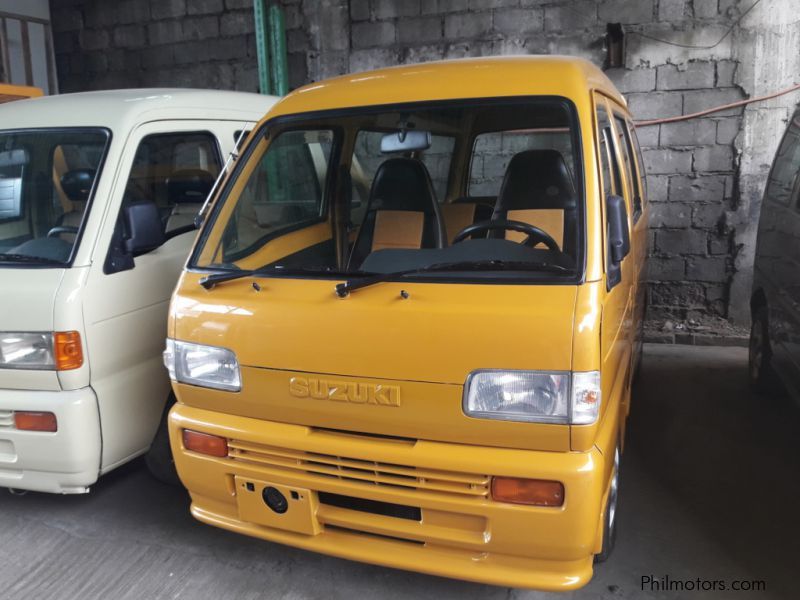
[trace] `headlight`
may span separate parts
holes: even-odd
[[[517,371],[499,371],[487,370],[473,372],[466,381],[463,404],[464,413],[471,417],[530,422],[573,424],[589,424],[594,422],[599,414],[600,396],[600,383],[599,372],[573,373],[565,372]]]
[[[238,362],[234,353],[227,349],[218,347],[195,344],[171,339],[167,339],[166,348],[163,354],[164,363],[172,380],[193,385],[230,391],[239,391],[241,387],[241,382]]]
[[[47,332],[31,333],[2,332],[0,336],[0,368],[9,369],[50,370],[55,369],[53,334]]]

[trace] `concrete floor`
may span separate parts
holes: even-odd
[[[636,389],[622,469],[618,543],[611,560],[597,569],[592,583],[576,593],[558,595],[484,586],[349,562],[250,539],[202,525],[188,517],[186,493],[153,481],[140,460],[104,478],[88,496],[68,497],[32,494],[20,497],[0,491],[0,599],[190,599],[321,598],[539,599],[546,598],[798,598],[794,569],[800,565],[800,444],[800,409],[784,399],[758,398],[748,392],[745,349],[647,345],[644,369]],[[767,593],[721,592],[715,594],[642,591],[640,578],[647,575],[677,579],[766,580]]]

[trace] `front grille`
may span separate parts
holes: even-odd
[[[489,494],[489,476],[445,471],[324,454],[270,446],[235,440],[230,440],[229,445],[229,456],[234,460],[272,468],[327,477],[370,485],[389,486],[393,487],[479,498],[486,498]]]
[[[0,429],[9,429],[14,427],[14,418],[13,411],[0,410]]]

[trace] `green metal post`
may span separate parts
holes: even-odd
[[[255,28],[257,52],[259,83],[260,93],[267,95],[272,93],[272,88],[270,78],[269,42],[268,23],[267,0],[254,0],[254,8]]]
[[[269,50],[271,57],[271,85],[276,95],[282,96],[288,94],[288,64],[284,15],[281,7],[276,3],[272,3],[268,10],[268,24]]]

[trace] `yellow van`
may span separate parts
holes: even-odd
[[[0,83],[0,104],[13,101],[39,97],[43,96],[43,92],[40,88],[28,86],[23,86]]]
[[[332,79],[300,88],[277,104],[255,130],[209,215],[172,299],[165,360],[178,400],[170,415],[170,439],[179,475],[192,496],[192,515],[205,523],[268,540],[356,560],[491,584],[558,590],[577,588],[590,581],[594,561],[607,557],[614,540],[619,462],[634,370],[641,351],[647,211],[640,155],[624,99],[600,70],[583,60],[564,57],[511,57],[433,63],[385,69]]]

